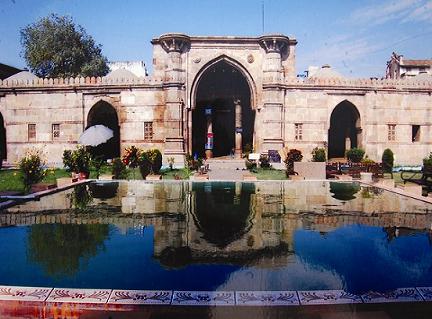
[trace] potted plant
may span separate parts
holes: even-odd
[[[389,150],[388,148],[386,149],[385,149],[382,155],[382,159],[383,169],[385,173],[392,173],[392,171],[394,163],[394,155],[390,148]]]
[[[151,178],[153,180],[157,180],[162,177],[158,174],[162,165],[162,156],[161,152],[157,149],[149,149],[151,150],[143,151],[140,154],[139,161],[140,171],[144,179],[146,179],[148,175],[152,175]]]
[[[295,174],[294,167],[294,162],[299,162],[301,161],[303,157],[301,151],[296,149],[290,149],[288,153],[287,154],[285,161],[286,167],[286,173],[287,177],[288,177]]]
[[[87,179],[90,173],[91,159],[91,154],[87,151],[85,146],[79,145],[74,151],[66,150],[63,153],[63,163],[67,170],[78,175],[80,179]]]
[[[428,157],[424,158],[423,161],[423,176],[432,176],[432,152],[431,152]]]
[[[363,149],[359,148],[353,148],[351,149],[346,151],[346,156],[348,160],[354,163],[360,163],[362,160],[365,153],[365,152]]]
[[[112,168],[111,172],[112,172],[113,179],[126,179],[127,177],[127,173],[126,166],[123,161],[119,158],[115,158],[112,162]]]
[[[325,162],[326,160],[326,152],[325,148],[321,148],[315,147],[312,151],[312,161],[315,162]]]
[[[39,182],[44,178],[46,170],[43,168],[44,164],[38,151],[31,151],[24,156],[19,162],[19,168],[22,174],[22,177],[26,193],[29,192],[32,186],[33,185]]]

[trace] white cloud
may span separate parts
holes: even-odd
[[[382,2],[374,5],[363,7],[354,11],[349,18],[349,23],[356,25],[365,25],[367,26],[384,24],[389,21],[398,20],[402,22],[415,21],[423,21],[432,22],[431,18],[432,16],[432,2],[429,0],[426,1],[422,0],[394,0]]]

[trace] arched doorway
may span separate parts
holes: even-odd
[[[333,111],[330,118],[330,128],[328,134],[328,158],[335,158],[344,157],[347,149],[358,147],[361,140],[360,136],[361,132],[360,118],[360,114],[355,106],[350,102],[345,100],[337,105]]]
[[[251,104],[251,89],[245,75],[235,66],[224,59],[222,59],[207,68],[201,76],[197,85],[195,99],[195,105],[192,115],[192,153],[204,158],[206,146],[209,121],[211,122],[213,137],[213,157],[229,155],[236,146],[236,131],[237,133],[237,149],[244,149],[246,145],[253,146],[253,137],[255,113],[252,109]],[[238,138],[239,134],[241,134],[241,143]]]
[[[120,157],[120,129],[118,121],[118,117],[115,109],[108,103],[104,101],[100,101],[93,106],[88,114],[87,121],[87,128],[91,126],[98,125],[103,125],[113,130],[113,137],[105,143],[99,145],[91,149],[93,155],[100,156],[104,159],[108,159],[113,158]]]
[[[6,138],[6,130],[4,120],[2,115],[0,112],[0,161],[4,160],[2,159],[7,159],[7,155]],[[1,168],[1,164],[0,166]]]

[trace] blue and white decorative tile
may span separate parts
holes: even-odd
[[[416,288],[421,295],[425,301],[432,301],[432,287],[418,287]]]
[[[360,296],[340,290],[314,290],[310,291],[298,291],[299,300],[302,305],[315,305],[338,304],[345,304],[362,303]]]
[[[255,306],[276,306],[281,305],[285,306],[294,305],[299,305],[299,300],[296,291],[236,291],[236,305]]]
[[[201,306],[212,306],[231,305],[235,305],[235,295],[233,291],[174,291],[172,302],[172,305],[178,305]]]
[[[107,289],[81,289],[59,288],[54,288],[49,296],[46,301],[49,302],[56,302],[79,303],[95,303],[102,304],[106,303],[110,295],[111,290]]]
[[[414,288],[400,288],[392,291],[386,292],[378,292],[372,291],[362,295],[361,297],[365,303],[378,303],[401,302],[408,302],[423,301],[422,297],[418,291]]]
[[[170,305],[172,296],[172,291],[160,291],[138,290],[113,290],[110,297],[108,301],[109,304],[129,304],[142,305],[149,304],[154,305],[158,304],[163,305]]]
[[[0,286],[0,300],[36,301],[42,302],[46,300],[53,288],[39,287],[29,287],[7,286]]]

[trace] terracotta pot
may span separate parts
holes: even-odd
[[[212,150],[205,150],[205,155],[207,160],[208,159],[212,158],[213,154]]]

